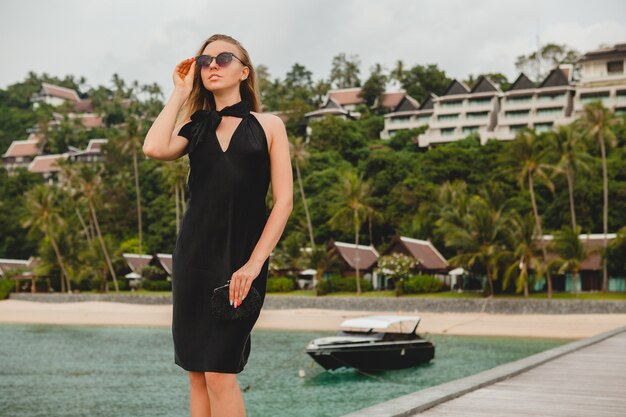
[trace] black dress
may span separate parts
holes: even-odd
[[[178,134],[190,140],[186,152],[189,156],[190,170],[188,179],[189,199],[173,255],[172,289],[173,303],[172,331],[175,363],[186,370],[240,373],[246,364],[251,350],[251,331],[259,316],[222,323],[212,319],[208,312],[208,304],[215,287],[225,284],[234,272],[246,263],[262,233],[268,216],[265,200],[270,180],[270,166],[269,151],[265,133],[259,121],[250,111],[250,102],[242,100],[219,111],[198,110],[191,117],[191,121],[182,126]],[[225,151],[221,147],[215,132],[222,115],[242,117]],[[252,282],[264,301],[269,263],[269,256],[265,261],[259,274]]]

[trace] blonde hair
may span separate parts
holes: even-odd
[[[235,39],[227,35],[221,34],[214,34],[203,42],[196,55],[201,55],[207,45],[214,41],[221,40],[228,42],[236,46],[240,51],[239,57],[244,65],[249,68],[249,73],[247,78],[240,82],[240,95],[242,99],[249,102],[251,111],[259,112],[261,107],[260,97],[255,69],[251,62],[250,57],[246,49]],[[202,82],[201,75],[201,71],[196,70],[194,76],[192,91],[178,113],[176,124],[184,120],[188,120],[194,112],[201,109],[210,110],[215,108],[215,100],[212,92],[206,89]]]

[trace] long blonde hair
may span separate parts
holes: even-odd
[[[227,35],[221,34],[214,34],[203,42],[196,55],[200,55],[208,44],[217,40],[221,40],[234,44],[240,51],[240,57],[243,64],[249,68],[249,74],[247,78],[240,82],[240,95],[242,99],[249,102],[251,111],[259,112],[261,107],[260,96],[255,69],[251,62],[250,57],[246,49],[235,39]],[[215,101],[213,93],[205,88],[202,82],[201,75],[201,71],[196,70],[194,76],[192,91],[178,113],[176,124],[178,125],[181,121],[189,119],[192,114],[196,111],[202,109],[210,110],[215,108]]]

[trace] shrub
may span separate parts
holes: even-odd
[[[435,277],[430,275],[425,275],[419,274],[414,276],[407,280],[403,280],[403,292],[408,293],[428,293],[441,291],[443,287],[441,280]]]
[[[327,292],[356,292],[356,280],[354,276],[349,276],[333,275],[327,280],[322,281],[329,281],[326,283],[327,287]],[[372,290],[372,286],[371,282],[364,278],[360,278],[361,291],[363,292]]]
[[[10,292],[14,292],[15,290],[15,281],[11,279],[0,279],[0,300],[4,300],[4,299],[8,298]]]
[[[170,281],[164,280],[143,280],[142,285],[142,289],[149,291],[171,291],[172,287]]]
[[[271,277],[273,278],[268,278],[267,283],[266,292],[289,292],[295,289],[295,284],[293,279],[285,277]]]

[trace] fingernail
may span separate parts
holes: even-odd
[[[231,300],[229,300],[231,307],[233,305],[233,301]]]
[[[242,298],[242,302],[245,298],[245,297],[244,295]]]

